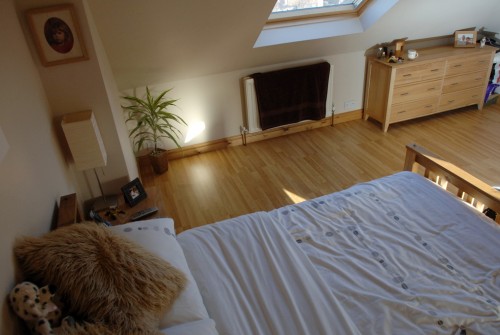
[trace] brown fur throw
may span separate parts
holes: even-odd
[[[166,335],[159,331],[154,329],[138,332],[134,332],[126,330],[115,329],[106,325],[102,324],[82,323],[84,324],[79,324],[71,325],[65,324],[60,327],[55,329],[54,332],[55,335]]]
[[[77,324],[73,325],[63,324],[60,328],[55,329],[54,334],[57,335],[114,335],[118,334],[113,331],[113,330],[102,324],[95,324],[86,323],[82,324]]]
[[[31,281],[55,285],[59,294],[66,300],[69,314],[92,323],[101,323],[114,329],[116,334],[157,334],[159,319],[171,306],[187,283],[184,274],[163,260],[148,252],[138,245],[114,234],[105,227],[88,222],[64,227],[51,232],[39,238],[25,237],[17,240],[14,247],[14,252],[24,275]]]

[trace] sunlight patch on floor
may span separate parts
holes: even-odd
[[[282,190],[286,193],[285,194],[296,204],[305,201],[306,199],[301,197],[296,194],[285,189]]]

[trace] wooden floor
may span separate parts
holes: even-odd
[[[404,162],[405,144],[415,142],[438,154],[492,185],[500,185],[500,105],[487,106],[481,111],[469,108],[392,125],[387,133],[382,132],[379,123],[359,120],[282,137],[170,161],[169,171],[159,177],[149,168],[141,166],[141,176],[144,186],[154,194],[162,216],[173,217],[178,232],[194,227],[257,211],[266,211],[279,207],[344,189],[354,184],[391,174],[401,170]]]

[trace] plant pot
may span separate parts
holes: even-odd
[[[150,161],[154,171],[157,174],[161,174],[167,171],[168,169],[168,163],[167,152],[166,150],[158,149],[157,151],[153,153],[153,152],[149,155]]]

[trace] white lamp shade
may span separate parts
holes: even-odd
[[[95,117],[92,111],[85,111],[64,115],[61,125],[74,160],[76,170],[85,170],[105,166],[107,163],[107,156]]]

